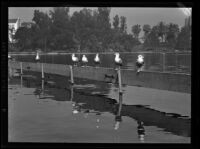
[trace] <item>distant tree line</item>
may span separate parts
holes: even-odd
[[[110,21],[110,14],[111,8],[107,7],[99,7],[94,10],[84,8],[78,12],[74,12],[70,17],[69,13],[70,9],[69,7],[56,7],[49,11],[49,14],[36,10],[34,11],[34,15],[32,19],[33,24],[30,28],[26,27],[20,27],[17,31],[14,37],[17,42],[14,44],[15,50],[18,49],[18,51],[25,51],[29,50],[34,51],[39,48],[43,51],[57,51],[76,52],[80,49],[80,52],[96,52],[121,51],[119,52],[128,51],[134,51],[136,47],[142,47],[144,51],[144,49],[153,49],[163,47],[170,49],[191,49],[191,26],[183,26],[180,31],[178,25],[173,23],[167,24],[163,22],[158,23],[156,26],[151,27],[150,25],[146,24],[142,27],[138,24],[132,26],[132,33],[130,34],[127,33],[127,23],[126,17],[122,16],[116,15]],[[142,38],[139,38],[140,33],[143,29],[144,35]],[[140,43],[142,39],[143,43]]]

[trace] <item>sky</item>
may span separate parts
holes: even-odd
[[[185,19],[187,17],[186,12],[184,9],[176,8],[168,8],[170,7],[165,8],[159,7],[155,8],[151,7],[111,7],[110,19],[111,23],[113,21],[113,17],[117,14],[120,16],[125,16],[127,20],[127,32],[131,34],[131,27],[136,24],[140,24],[142,27],[144,24],[148,24],[152,26],[153,26],[157,24],[161,21],[162,21],[168,24],[169,23],[174,23],[179,25],[180,27],[184,25]],[[20,18],[22,22],[28,22],[32,21],[33,15],[34,10],[36,9],[44,12],[48,12],[53,8],[49,7],[9,7],[8,14],[9,19],[16,18]],[[70,15],[72,15],[75,11],[79,11],[84,8],[82,7],[70,7]],[[98,8],[92,7],[86,7],[92,9],[96,9]]]

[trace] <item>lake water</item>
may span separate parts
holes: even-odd
[[[135,64],[138,54],[140,54],[144,55],[144,59],[145,63],[144,70],[155,71],[163,71],[185,73],[191,73],[191,54],[185,53],[122,53],[120,57],[121,57],[123,61],[123,65],[122,68],[129,69],[135,69]],[[71,59],[71,55],[70,54],[54,55],[43,54],[40,58],[41,58],[41,62],[47,63],[64,64],[73,64]],[[114,54],[100,54],[100,56],[101,62],[100,67],[115,67],[114,58]],[[18,61],[33,62],[35,61],[35,55],[13,55]],[[88,58],[89,62],[87,65],[91,66],[95,66],[94,61],[95,54],[85,54]],[[82,57],[82,55],[80,54],[76,56]],[[80,65],[82,65],[81,62]]]
[[[75,79],[75,86],[71,88],[67,78],[61,77],[57,75],[49,75],[47,80],[57,84],[41,82],[40,73],[34,72],[26,72],[25,70],[24,75],[31,75],[37,77],[32,79],[23,77],[18,77],[10,79],[8,93],[8,106],[9,110],[8,115],[9,124],[8,137],[8,142],[50,142],[79,143],[190,143],[191,107],[191,95],[189,94],[137,87],[123,86],[123,95],[118,95],[118,90],[117,85],[83,79]],[[57,56],[46,56],[46,61],[51,62],[50,57],[54,63],[70,63],[70,57],[65,56]],[[107,57],[103,57],[108,60],[106,64],[103,60],[103,64],[108,67],[112,67],[113,54]],[[129,61],[137,56],[131,56],[125,60],[128,67],[132,67],[133,61]],[[34,56],[30,56],[31,60],[24,56],[18,58],[23,58],[24,61],[30,61],[34,59]],[[45,56],[41,57],[45,62]],[[143,131],[145,135],[142,137]],[[143,130],[140,132],[139,128]],[[43,84],[44,88],[42,89]]]

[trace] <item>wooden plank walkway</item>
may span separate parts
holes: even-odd
[[[165,90],[174,91],[178,92],[191,93],[191,75],[189,74],[174,73],[164,72],[143,71],[138,75],[137,75],[135,70],[125,69],[121,69],[122,83],[128,85],[133,86],[137,86]],[[117,78],[117,72],[116,70],[112,68],[94,67],[89,66],[83,67],[79,67],[73,66],[73,70],[74,78],[82,78],[99,81],[109,82],[113,83],[117,83],[118,79]],[[53,64],[43,63],[44,72],[47,73],[60,75],[68,77],[70,76],[70,65],[57,64]],[[23,62],[22,66],[23,70],[40,72],[42,71],[41,67],[42,65],[41,63],[37,63]],[[16,62],[10,61],[8,63],[8,67],[11,69],[20,69],[20,62]]]

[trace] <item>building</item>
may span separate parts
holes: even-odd
[[[20,19],[18,18],[16,19],[9,19],[8,22],[8,32],[9,40],[11,43],[15,42],[13,38],[13,37],[15,34],[17,30],[21,25]]]

